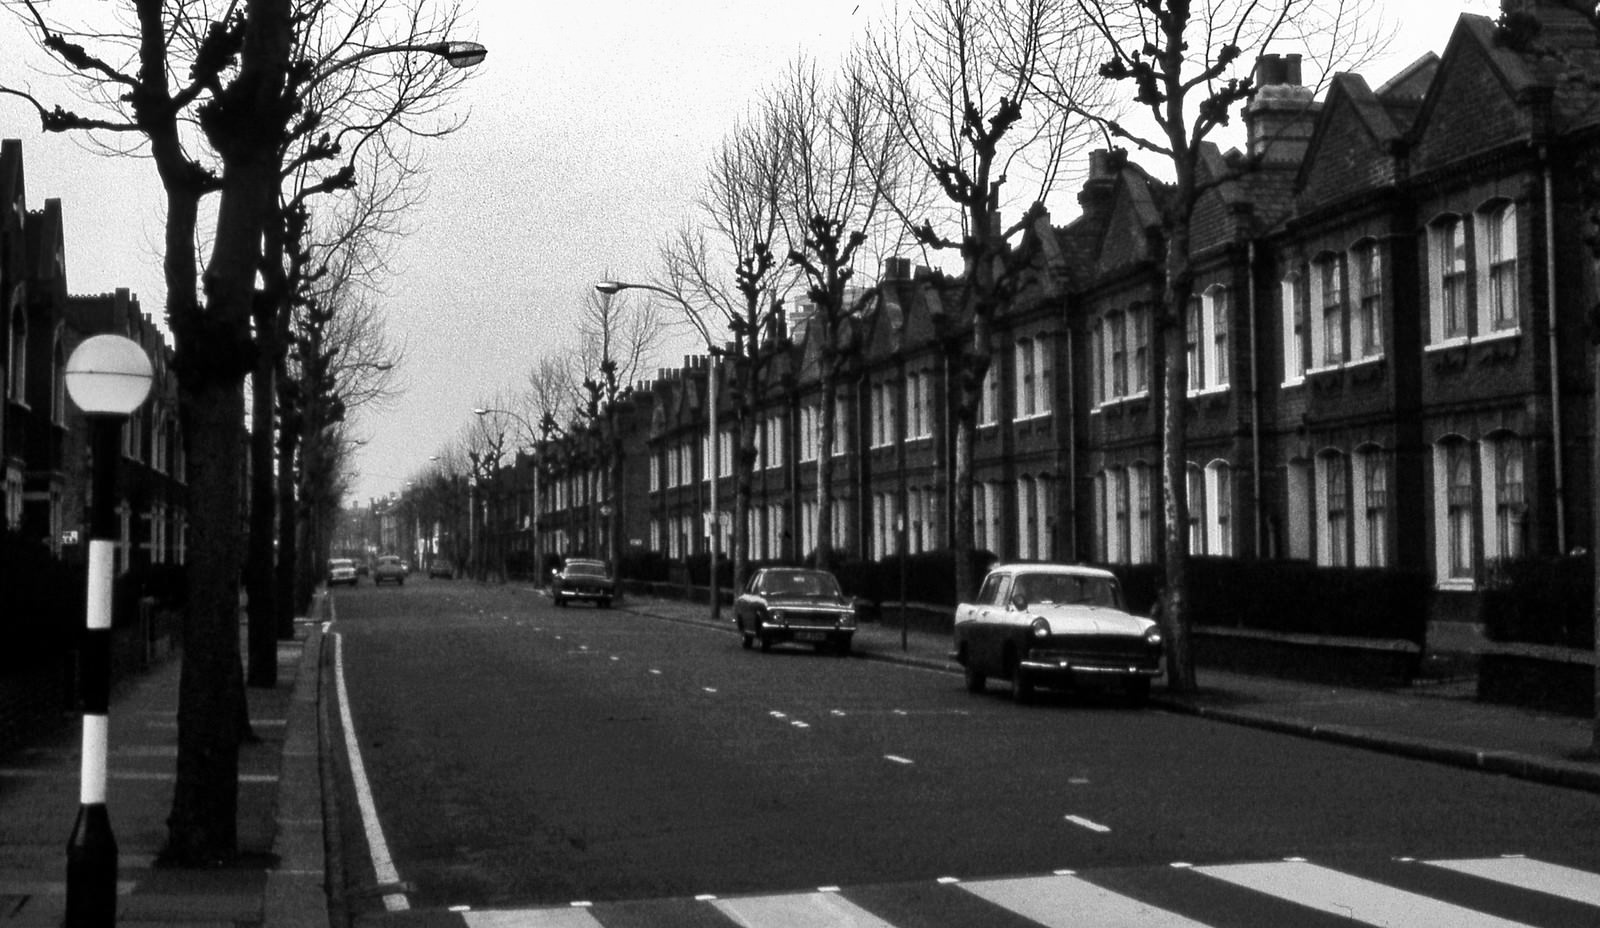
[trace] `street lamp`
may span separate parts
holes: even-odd
[[[709,359],[708,384],[708,420],[710,452],[711,541],[709,553],[710,573],[710,613],[713,621],[720,619],[720,588],[718,567],[721,531],[720,500],[718,485],[718,472],[720,465],[720,437],[718,427],[718,404],[717,391],[719,376],[718,350],[711,342],[710,335],[703,327],[697,326],[706,341]],[[665,295],[681,304],[692,320],[698,319],[692,308],[680,295],[660,286],[607,280],[596,284],[594,289],[603,294],[612,295],[626,289],[641,289]]]
[[[110,645],[115,547],[119,531],[114,500],[122,425],[149,395],[153,377],[150,363],[141,345],[120,335],[99,335],[82,342],[68,359],[64,376],[67,392],[89,419],[92,462],[86,627],[80,658],[79,686],[82,706],[82,743],[80,773],[80,807],[67,847],[67,889],[65,926],[111,926],[115,920],[117,848],[106,807],[110,680]]]

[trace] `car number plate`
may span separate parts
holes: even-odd
[[[805,631],[796,633],[796,640],[804,642],[813,642],[825,640],[826,636],[824,633],[815,631]]]

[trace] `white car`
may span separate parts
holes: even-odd
[[[1075,686],[1087,682],[1119,682],[1131,700],[1142,703],[1148,696],[1151,679],[1161,673],[1162,633],[1155,621],[1126,613],[1116,577],[1108,571],[1080,566],[1029,563],[996,566],[987,574],[975,600],[958,605],[954,623],[955,659],[963,666],[968,692],[982,692],[990,675],[1011,680],[1013,698],[1027,702],[1037,685]]]
[[[340,584],[347,584],[355,587],[359,581],[354,560],[345,558],[335,558],[329,560],[327,582],[329,587]]]

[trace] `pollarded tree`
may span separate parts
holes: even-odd
[[[1081,61],[1088,27],[1103,78],[1128,84],[1148,131],[1126,123],[1104,109],[1103,99],[1085,96],[1058,73],[1036,73],[1037,86],[1065,111],[1093,121],[1113,137],[1160,158],[1172,173],[1171,188],[1160,204],[1165,251],[1161,303],[1152,328],[1160,344],[1164,587],[1160,607],[1168,643],[1169,687],[1188,692],[1196,686],[1189,633],[1186,427],[1188,390],[1187,327],[1195,280],[1192,219],[1197,204],[1206,191],[1255,167],[1253,161],[1239,161],[1232,174],[1205,174],[1201,161],[1207,140],[1258,90],[1249,73],[1255,59],[1248,52],[1293,46],[1306,52],[1306,60],[1330,75],[1335,64],[1354,66],[1382,45],[1383,25],[1374,0],[1211,0],[1202,4],[1179,0],[1054,0],[1053,25],[1046,33],[1045,49],[1062,60]]]
[[[855,281],[860,263],[892,255],[906,238],[906,226],[890,211],[887,190],[894,189],[909,201],[916,189],[909,156],[875,105],[864,74],[865,62],[852,56],[832,81],[819,75],[815,61],[796,59],[768,105],[792,161],[785,173],[780,215],[788,243],[788,262],[801,270],[810,305],[807,323],[810,340],[818,346],[820,393],[818,437],[821,449],[833,449],[836,430],[838,384],[852,353],[846,341],[868,291]],[[825,452],[816,456],[817,567],[828,568],[833,532],[833,454]]]
[[[774,320],[794,277],[779,252],[784,175],[790,164],[777,121],[767,113],[741,123],[724,139],[712,161],[706,185],[698,204],[703,227],[686,226],[662,250],[664,289],[675,295],[713,354],[723,358],[731,371],[731,403],[735,418],[733,465],[735,485],[732,558],[734,588],[742,583],[749,552],[748,510],[757,455],[758,416],[772,359]],[[719,343],[724,331],[732,335],[731,346]],[[721,604],[714,599],[711,610],[718,615]],[[721,505],[713,499],[711,509],[718,513]]]
[[[868,54],[872,92],[902,144],[943,195],[939,207],[922,212],[891,187],[891,202],[926,250],[959,254],[962,272],[944,291],[954,302],[958,332],[945,342],[953,378],[948,397],[955,427],[953,510],[950,526],[958,596],[974,592],[974,440],[983,385],[996,350],[995,322],[1029,278],[1030,258],[1017,248],[1021,236],[1046,214],[1044,202],[1074,153],[1088,142],[1087,123],[1050,101],[1037,87],[1052,7],[1043,0],[919,0],[903,20],[886,23],[870,40]],[[1087,99],[1094,92],[1084,73],[1074,78],[1074,91]],[[1027,193],[1019,197],[1008,184],[1014,171]],[[1007,226],[1001,214],[1008,208],[1018,210],[1017,219]]]

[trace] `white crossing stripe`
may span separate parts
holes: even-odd
[[[894,928],[894,926],[836,893],[818,892],[800,894],[720,899],[710,903],[743,928]]]
[[[1075,876],[1056,876],[993,880],[961,883],[961,889],[1049,928],[1080,928],[1093,925],[1097,928],[1211,928],[1205,924],[1115,893]]]
[[[1600,875],[1568,867],[1526,858],[1489,858],[1478,859],[1425,861],[1430,865],[1501,883],[1560,897],[1600,908]]]
[[[1195,867],[1195,871],[1243,887],[1287,900],[1297,904],[1372,925],[1399,928],[1528,928],[1521,924],[1305,862],[1278,862],[1253,864]]]
[[[473,910],[460,913],[468,928],[604,928],[587,908],[575,907],[562,908],[519,910]]]

